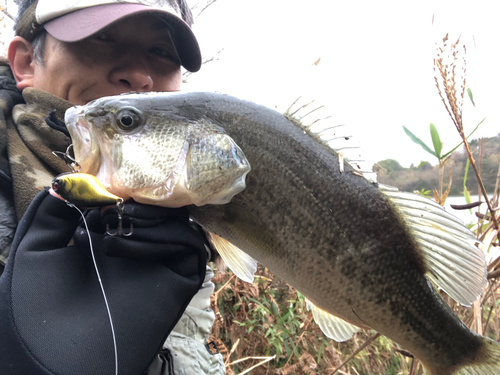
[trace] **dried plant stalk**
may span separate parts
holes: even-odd
[[[378,333],[377,333],[368,339],[355,351],[339,366],[331,373],[334,374],[339,371],[346,364],[360,352],[365,348],[368,346],[376,339],[382,334]]]
[[[479,168],[478,166],[479,171],[479,175],[482,175],[482,170],[483,148],[483,138],[480,138],[479,142],[478,143],[478,154]],[[484,221],[484,218],[480,218],[478,214],[477,236],[478,238],[481,236],[482,232],[482,225]],[[482,192],[480,187],[478,184],[478,201],[482,203]],[[476,212],[480,214],[480,207],[479,205]]]
[[[466,63],[465,57],[466,51],[465,45],[463,45],[463,51],[458,49],[460,38],[458,38],[456,43],[452,44],[448,52],[449,42],[448,33],[443,39],[443,45],[437,48],[437,57],[434,61],[435,81],[440,96],[446,109],[459,132],[463,133],[462,114],[462,110],[465,91]],[[461,70],[460,83],[460,95],[457,96],[457,68]],[[446,55],[449,51],[451,54]],[[444,90],[445,96],[443,95]]]
[[[474,315],[473,324],[473,330],[480,335],[483,335],[482,308],[480,302],[480,300],[478,300],[474,303],[473,308],[473,317]]]
[[[481,190],[490,211],[493,224],[495,229],[499,228],[490,200],[489,200],[479,172],[475,162],[463,129],[463,118],[462,113],[463,103],[466,87],[466,48],[463,44],[459,46],[460,42],[460,36],[455,43],[450,43],[448,34],[443,39],[442,46],[437,46],[437,56],[434,60],[435,81],[438,92],[447,111],[464,143],[470,162],[473,168]],[[500,239],[500,233],[496,235]]]
[[[495,185],[494,193],[492,201],[493,201],[492,203],[494,207],[498,207],[499,199],[499,193],[500,175],[500,165],[497,173],[497,177]]]

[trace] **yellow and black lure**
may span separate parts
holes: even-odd
[[[125,233],[122,226],[123,216],[124,202],[123,198],[110,193],[95,176],[84,173],[80,173],[81,168],[79,164],[69,153],[72,148],[72,144],[67,147],[66,152],[54,151],[52,153],[64,161],[73,172],[64,173],[54,178],[52,182],[52,189],[69,204],[77,207],[90,208],[103,207],[112,205],[116,205],[118,218],[118,227],[116,233],[110,233],[108,227],[106,232],[110,235],[131,236],[133,229],[132,222],[129,233]]]
[[[63,198],[76,206],[88,208],[123,204],[123,199],[122,198],[110,193],[95,176],[84,173],[73,173],[69,172],[55,177],[52,182],[52,189]]]
[[[81,167],[77,161],[69,154],[74,145],[70,144],[67,148],[65,152],[53,151],[53,155],[63,160],[72,172],[64,173],[54,178],[52,182],[52,189],[60,196],[70,203],[80,207],[90,208],[107,206],[112,205],[123,205],[123,199],[109,192],[95,176],[84,173],[80,173]]]
[[[118,227],[116,233],[109,232],[109,227],[106,232],[110,235],[131,236],[133,229],[132,222],[129,233],[125,233],[122,226],[124,202],[123,198],[117,196],[109,192],[95,176],[89,174],[69,172],[55,177],[52,182],[52,189],[59,195],[69,203],[77,207],[92,208],[116,205],[118,218]]]

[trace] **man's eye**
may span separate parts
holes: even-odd
[[[165,48],[158,47],[154,47],[149,50],[149,51],[154,54],[158,56],[163,58],[167,58],[177,62],[177,57],[167,49]]]

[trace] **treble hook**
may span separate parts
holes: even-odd
[[[72,157],[71,157],[69,153],[72,148],[73,148],[73,144],[70,144],[64,153],[59,151],[52,151],[52,154],[58,157],[63,160],[66,164],[72,171],[73,173],[77,173],[81,171],[81,167],[79,163]]]
[[[106,224],[106,233],[110,236],[118,236],[116,235],[128,237],[132,235],[133,231],[133,224],[131,220],[130,227],[130,231],[127,233],[124,232],[123,227],[123,217],[124,203],[123,199],[119,198],[121,199],[116,203],[118,220],[117,230],[116,233],[111,233],[109,229],[109,224]]]

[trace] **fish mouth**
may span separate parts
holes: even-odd
[[[84,111],[84,109],[80,106],[76,106],[69,108],[65,113],[65,123],[70,126],[73,126],[78,122],[79,118]]]
[[[84,106],[76,106],[68,109],[65,114],[65,122],[72,141],[75,159],[81,167],[81,172],[95,175],[98,171],[100,167],[99,156],[100,155],[99,148],[95,140],[93,140],[90,130],[90,125],[86,119]]]

